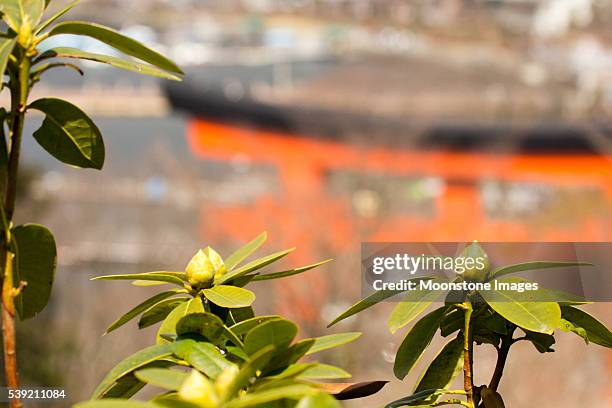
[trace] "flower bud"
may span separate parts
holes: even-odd
[[[465,268],[463,276],[466,281],[480,282],[484,282],[486,279],[490,268],[490,264],[488,256],[482,247],[478,243],[476,240],[463,249],[460,256],[466,258],[471,258],[474,260],[473,267]]]
[[[203,408],[217,408],[219,403],[218,397],[212,384],[209,380],[196,370],[192,370],[190,374],[187,378],[181,385],[178,391],[179,397],[183,400],[197,405]]]
[[[18,38],[18,42],[23,48],[28,49],[32,42],[32,37],[33,35],[32,30],[32,26],[30,22],[29,18],[25,17],[22,22],[19,28]]]
[[[227,391],[229,387],[235,379],[239,371],[238,367],[234,365],[230,365],[224,369],[218,377],[215,384],[215,390],[219,396],[223,397]]]
[[[208,247],[203,250],[199,250],[197,254],[193,257],[185,269],[188,282],[195,287],[209,287],[215,277],[224,274],[226,270],[224,263],[221,257],[214,249]]]

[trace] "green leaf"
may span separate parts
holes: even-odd
[[[244,346],[243,342],[242,341],[239,336],[238,336],[233,332],[226,326],[224,326],[224,333],[225,337],[229,340],[229,342],[238,347],[243,348]],[[226,344],[227,348],[228,344]]]
[[[539,333],[552,334],[559,325],[561,316],[561,312],[558,304],[554,302],[549,302],[533,301],[537,294],[527,292],[509,291],[494,290],[479,291],[482,297],[493,310],[509,321],[522,328]],[[513,282],[517,278],[507,278],[499,280],[502,282]]]
[[[14,31],[18,33],[21,22],[21,0],[7,0],[0,3],[0,13],[2,14],[2,18],[10,28]]]
[[[242,346],[241,340],[231,331],[224,325],[222,320],[214,314],[205,312],[203,313],[192,313],[187,315],[180,319],[176,325],[176,332],[179,336],[184,334],[193,333],[198,334],[206,338],[212,343],[216,345],[222,345],[227,340],[229,340],[237,346]]]
[[[277,315],[271,315],[269,316],[260,316],[245,320],[230,327],[230,330],[236,334],[236,335],[241,336],[245,334],[255,327],[256,327],[268,321],[282,319],[282,317]]]
[[[161,408],[200,408],[199,406],[192,403],[186,401],[180,400],[178,395],[173,393],[167,393],[158,396],[151,401],[155,403]]]
[[[21,21],[21,13],[20,9],[21,5],[21,0],[8,0],[0,4],[0,15],[5,22],[10,28],[16,32],[19,32],[19,28]]]
[[[142,287],[146,287],[159,286],[168,284],[168,282],[158,281],[151,281],[139,280],[135,280],[131,282],[133,286]]]
[[[109,326],[106,331],[105,334],[109,333],[125,324],[151,307],[160,301],[177,294],[183,292],[180,290],[172,290],[157,294],[136,306],[118,319]]]
[[[111,399],[118,398],[129,399],[147,385],[136,378],[133,372],[122,377],[113,384],[104,394],[104,399]],[[144,366],[140,369],[159,368],[167,368],[175,364],[164,359],[162,360],[155,361]]]
[[[255,301],[255,294],[247,289],[232,286],[222,285],[218,285],[209,289],[205,289],[202,291],[208,300],[219,306],[229,308],[241,308],[250,306]]]
[[[152,306],[143,313],[138,322],[139,330],[153,325],[163,320],[167,317],[169,313],[181,304],[189,300],[191,298],[182,297],[184,298],[176,298],[166,299]]]
[[[266,383],[257,388],[259,390],[272,387],[281,380],[295,380],[297,376],[301,374],[309,368],[313,367],[316,364],[310,363],[312,364],[293,364],[288,366],[284,366],[283,370],[273,375],[266,375],[266,371],[263,369],[263,376]],[[274,360],[278,359],[275,355]],[[270,363],[275,363],[275,360]]]
[[[389,381],[365,381],[367,382],[353,383],[320,383],[316,384],[317,388],[318,388],[333,395],[338,400],[346,400],[362,398],[373,395],[381,390]]]
[[[234,308],[228,310],[228,317],[225,324],[233,325],[238,323],[255,317],[254,311],[252,307],[246,307],[244,308]]]
[[[559,290],[547,288],[540,288],[537,292],[538,300],[542,300],[559,303],[561,305],[581,305],[590,303],[582,295],[578,295]]]
[[[0,4],[0,10],[7,25],[16,32],[19,32],[22,25],[26,20],[29,22],[31,28],[35,27],[39,22],[42,16],[44,10],[45,4],[44,0],[3,0]]]
[[[401,400],[397,401],[395,401],[385,406],[385,408],[393,408],[397,407],[406,406],[410,405],[411,408],[430,408],[433,406],[431,405],[413,405],[405,403]]]
[[[95,277],[91,279],[92,281],[99,280],[141,280],[145,281],[166,282],[175,284],[182,287],[184,286],[184,281],[178,277],[168,274],[168,275],[160,273],[150,272],[148,273],[132,274],[112,275],[108,275]]]
[[[73,48],[65,47],[57,47],[49,50],[42,54],[40,58],[67,58],[85,60],[102,63],[121,69],[141,74],[168,80],[181,81],[180,77],[152,66],[136,62],[102,54],[92,53]]]
[[[317,363],[311,367],[302,372],[298,377],[301,379],[306,379],[310,380],[317,379],[337,379],[352,378],[351,374],[340,368],[335,366],[324,364]]]
[[[338,401],[328,394],[324,393],[318,393],[318,394],[306,396],[300,400],[296,408],[342,408]]]
[[[37,27],[36,32],[36,34],[38,34],[44,30],[50,25],[58,19],[62,17],[64,15],[80,2],[80,0],[75,0],[57,12],[43,23]]]
[[[115,382],[105,393],[104,398],[107,399],[111,399],[120,398],[129,399],[145,387],[145,384],[138,379],[131,373],[124,376]]]
[[[105,399],[107,400],[92,401],[88,401],[80,403],[75,405],[74,408],[163,408],[163,406],[151,402],[131,401],[123,399]]]
[[[552,335],[539,333],[528,331],[526,331],[526,337],[534,346],[540,353],[555,352],[551,347],[555,344],[555,339]]]
[[[431,312],[419,320],[407,333],[396,355],[394,367],[394,372],[397,378],[401,380],[407,375],[410,370],[418,360],[431,341],[436,332],[443,317],[446,307],[441,307]]]
[[[445,389],[453,380],[462,368],[463,358],[463,336],[461,335],[456,338],[445,345],[426,370],[421,377],[413,393],[417,393],[425,390],[434,389]],[[419,403],[430,403],[435,401],[435,399],[424,399]]]
[[[548,261],[537,261],[533,262],[529,262],[506,266],[497,269],[492,272],[490,276],[492,278],[498,278],[505,275],[521,272],[553,268],[557,268],[577,266],[594,266],[590,263],[586,262],[570,262]]]
[[[457,394],[461,393],[453,390],[439,389],[429,389],[414,394],[410,396],[399,399],[386,405],[385,408],[393,408],[410,405],[411,407],[416,408],[414,407],[423,408],[429,407],[432,405],[420,405],[416,406],[412,405],[424,399],[428,399],[437,397],[442,395],[449,394]]]
[[[11,54],[16,44],[17,40],[16,38],[6,38],[0,37],[0,78],[5,74],[7,65]]]
[[[498,392],[487,387],[483,386],[481,390],[481,394],[482,402],[484,408],[505,408],[505,405],[501,396]]]
[[[533,296],[528,296],[534,301],[553,302],[566,305],[575,305],[588,304],[588,303],[583,296],[570,293],[560,290],[540,287],[536,290],[527,291]],[[518,285],[519,284],[535,284],[531,281],[520,277],[507,277],[496,281]]]
[[[269,363],[275,351],[274,345],[268,344],[253,353],[250,358],[240,369],[238,374],[228,387],[226,391],[226,399],[229,400],[233,397],[236,396],[241,389],[249,384],[253,376],[260,370]]]
[[[297,326],[292,322],[283,319],[279,319],[266,322],[254,328],[248,332],[244,340],[245,350],[247,354],[252,355],[263,348],[268,345],[273,345],[277,351],[285,349],[289,346],[296,336],[298,331]]]
[[[25,19],[27,17],[32,27],[36,26],[40,21],[42,17],[45,7],[45,0],[20,0],[22,7],[22,23]],[[10,2],[15,0],[7,0]]]
[[[312,387],[304,385],[290,385],[288,386],[274,388],[263,391],[247,394],[227,404],[226,408],[241,408],[260,407],[264,404],[285,399],[300,399],[305,396],[318,394],[320,392]]]
[[[69,34],[87,36],[100,41],[126,54],[146,62],[163,70],[183,75],[183,71],[173,62],[162,55],[140,43],[116,31],[104,26],[92,23],[76,21],[70,21],[58,24],[49,31],[50,36],[61,34]]]
[[[282,258],[290,253],[296,249],[292,248],[287,250],[278,252],[252,261],[241,267],[229,272],[224,275],[220,277],[219,281],[214,283],[222,284],[230,281],[240,277],[254,271],[262,268]]]
[[[241,262],[257,250],[267,239],[267,232],[263,232],[258,236],[250,242],[234,252],[225,260],[225,265],[228,271],[232,270]]]
[[[498,348],[501,341],[501,337],[499,334],[493,333],[489,331],[484,330],[480,330],[474,334],[473,339],[477,345],[486,344],[490,344]]]
[[[328,349],[352,342],[361,336],[361,333],[357,332],[349,332],[347,333],[343,333],[335,334],[314,338],[314,344],[309,350],[306,355],[312,354]]]
[[[249,358],[248,356],[241,347],[233,346],[226,346],[226,351],[231,355],[243,361],[247,361]]]
[[[202,335],[212,343],[217,344],[223,335],[224,329],[223,330],[224,325],[222,320],[217,316],[211,313],[203,312],[199,313],[191,313],[181,318],[176,325],[176,334],[180,336],[184,334],[191,333]]]
[[[149,368],[141,370],[135,372],[136,378],[145,383],[169,390],[177,390],[188,375],[187,372],[170,369]]]
[[[5,129],[4,125],[8,118],[8,114],[5,108],[0,107],[0,200],[4,200],[4,194],[6,190],[7,183],[8,163],[9,160],[8,155],[7,141]],[[2,229],[4,229],[8,226],[3,223],[0,223]],[[2,90],[4,84],[0,84],[0,93]]]
[[[449,312],[446,313],[440,324],[441,336],[446,337],[455,332],[462,329],[464,326],[464,312],[456,308],[452,308]]]
[[[162,335],[176,335],[176,326],[179,320],[191,313],[204,313],[204,307],[201,299],[197,297],[179,305],[165,318],[157,333],[157,344],[164,344],[169,342],[162,337]]]
[[[223,370],[233,365],[233,364],[226,360],[218,349],[213,344],[202,342],[197,342],[191,339],[182,339],[174,343],[174,353],[180,358],[188,362],[193,367],[205,374],[210,378],[214,379],[218,377]]]
[[[314,339],[305,339],[297,342],[279,353],[275,354],[273,361],[262,370],[264,374],[274,372],[280,369],[286,368],[294,364],[304,357],[314,343]]]
[[[579,327],[575,325],[567,320],[563,318],[562,317],[561,322],[559,327],[562,331],[570,333],[568,332],[570,332],[582,337],[587,345],[589,344],[588,334],[587,334],[586,330],[581,327]],[[562,313],[563,315],[563,310]]]
[[[245,275],[241,277],[235,279],[231,281],[231,285],[234,286],[239,287],[243,287],[247,286],[250,282],[252,282],[257,275],[257,273],[250,275]]]
[[[378,291],[373,293],[373,294],[351,306],[348,310],[343,313],[334,320],[327,326],[328,328],[349,317],[361,312],[362,311],[401,292],[402,291]]]
[[[186,281],[186,274],[185,272],[167,271],[150,271],[152,272],[147,272],[147,274],[152,275],[156,275],[173,276],[182,280],[182,281]]]
[[[440,292],[435,290],[410,290],[401,301],[393,310],[389,318],[388,323],[389,330],[393,334],[408,324],[421,313],[435,300],[440,296]]]
[[[171,355],[172,353],[172,349],[170,345],[164,345],[157,345],[145,348],[128,357],[115,366],[104,378],[95,390],[92,396],[92,399],[97,399],[103,397],[106,390],[107,390],[118,380],[124,376],[152,362]]]
[[[494,333],[502,335],[506,335],[508,332],[506,325],[506,321],[503,317],[496,313],[494,313],[489,316],[477,320],[476,323],[479,327],[481,326],[486,329]]]
[[[33,135],[39,144],[50,154],[62,162],[82,168],[102,169],[105,157],[105,149],[101,133],[92,120],[81,110],[69,102],[53,98],[45,98],[34,101],[28,108],[39,110],[46,115],[41,127]]]
[[[32,224],[27,224],[13,228],[12,232],[14,240],[16,255],[13,262],[16,277],[15,284],[21,281],[28,282],[15,300],[17,310],[21,319],[24,320],[33,317],[44,309],[50,299],[57,262],[57,256],[55,240],[52,233],[42,225]]]
[[[283,278],[296,275],[310,270],[330,262],[333,260],[330,259],[302,267],[274,273],[264,274],[258,275],[253,278],[253,281],[261,281],[277,279]]]
[[[577,308],[570,306],[561,306],[562,314],[563,318],[570,322],[578,328],[582,328],[586,333],[588,340],[593,343],[610,348],[612,347],[612,334],[606,326],[598,320],[589,314]]]

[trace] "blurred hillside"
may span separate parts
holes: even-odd
[[[374,113],[432,118],[440,115],[455,118],[563,118],[578,120],[607,115],[612,111],[612,0],[558,0],[471,1],[451,0],[423,1],[307,1],[242,0],[224,1],[130,1],[90,0],[77,10],[76,18],[90,19],[113,26],[169,55],[182,66],[198,71],[215,64],[257,64],[268,62],[279,64],[279,77],[273,89],[257,89],[258,96],[265,100],[346,108],[359,111],[373,109]],[[350,63],[313,83],[302,83],[282,66],[284,61],[322,59],[333,58]],[[148,81],[147,89],[132,94],[146,114],[167,112],[167,108]],[[92,97],[83,101],[105,114],[113,114],[113,109]],[[96,41],[86,41],[79,46],[94,51],[109,52]],[[78,41],[64,36],[49,42],[50,47],[56,42]],[[97,95],[91,82],[86,82],[89,95]],[[374,90],[379,100],[369,100]],[[117,94],[117,100],[125,99],[125,95]],[[126,81],[116,85],[125,89]],[[60,85],[68,81],[51,81]]]

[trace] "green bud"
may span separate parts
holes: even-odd
[[[203,408],[217,408],[219,404],[219,399],[211,382],[204,376],[196,370],[192,370],[190,374],[187,378],[181,385],[178,391],[179,397],[183,400],[197,405]]]
[[[239,370],[237,366],[232,365],[225,368],[218,377],[215,384],[215,389],[218,396],[224,397],[229,387],[233,382],[238,374]]]
[[[213,249],[208,247],[203,250],[199,250],[197,254],[193,257],[185,269],[188,282],[195,287],[210,287],[214,278],[224,274],[226,270],[223,260],[219,254]]]
[[[484,282],[487,278],[490,267],[489,259],[487,254],[477,241],[474,241],[463,249],[460,256],[466,258],[471,258],[475,261],[470,263],[470,267],[466,267],[463,276],[466,281],[479,282]]]
[[[32,43],[32,37],[33,35],[32,30],[32,26],[30,22],[28,17],[26,16],[23,20],[19,29],[18,38],[18,43],[27,50]]]

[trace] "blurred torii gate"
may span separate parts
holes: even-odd
[[[603,216],[577,213],[571,228],[534,228],[526,222],[493,219],[486,214],[478,183],[484,180],[537,183],[556,186],[595,188],[601,192],[607,209],[612,208],[612,156],[589,154],[511,154],[433,150],[394,149],[379,147],[362,147],[331,140],[249,128],[202,120],[192,120],[188,125],[187,138],[192,153],[201,159],[230,161],[238,155],[245,156],[253,163],[273,166],[278,172],[280,188],[277,194],[264,194],[248,205],[204,204],[202,210],[202,231],[208,240],[231,238],[237,241],[246,241],[266,229],[275,237],[280,237],[285,247],[300,245],[294,257],[296,262],[309,263],[316,259],[317,247],[323,242],[332,253],[341,253],[357,241],[469,241],[475,239],[482,241],[607,241],[610,237],[612,218],[607,210]],[[435,177],[443,180],[444,187],[435,200],[433,218],[417,214],[385,215],[373,218],[351,217],[350,202],[346,197],[331,197],[326,192],[326,173],[335,170],[349,170],[358,172],[398,176]],[[290,281],[283,281],[277,302],[281,312],[291,315],[299,310],[299,318],[306,322],[315,322],[319,317],[319,305],[325,304],[329,294],[328,280],[320,273],[310,273],[297,285]]]

